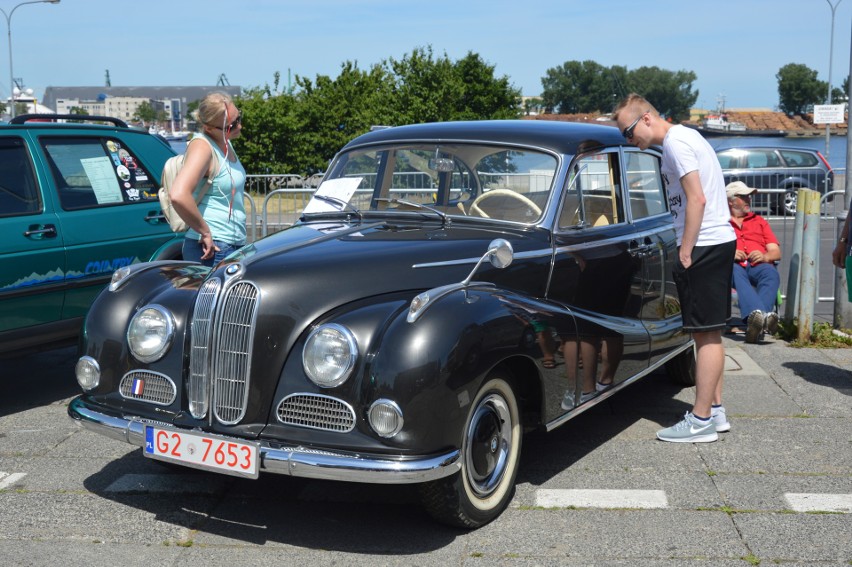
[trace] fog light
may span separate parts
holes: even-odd
[[[395,402],[385,399],[380,399],[373,403],[369,410],[368,415],[370,425],[375,430],[377,434],[383,437],[392,437],[398,433],[403,427],[404,421],[401,410]]]
[[[89,391],[95,388],[99,385],[100,377],[100,369],[96,360],[88,356],[83,356],[77,361],[75,368],[75,373],[79,386],[85,391]]]

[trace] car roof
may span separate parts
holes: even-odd
[[[727,146],[714,149],[717,153],[728,150],[745,150],[752,149],[775,150],[793,150],[817,153],[818,149],[793,146],[789,146],[751,145],[741,145],[739,146]]]
[[[491,120],[489,121],[469,121],[425,123],[378,129],[357,137],[344,146],[343,151],[365,145],[406,142],[431,141],[457,142],[502,143],[545,148],[564,154],[576,154],[581,144],[595,146],[611,146],[626,145],[626,141],[617,128],[605,125],[534,120]]]

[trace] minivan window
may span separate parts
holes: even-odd
[[[811,153],[798,151],[786,150],[780,150],[780,153],[787,165],[791,167],[814,167],[818,165],[818,161],[815,155]]]
[[[40,212],[42,207],[40,196],[26,146],[21,138],[11,137],[2,137],[0,141],[0,217],[16,216]]]
[[[62,208],[68,210],[157,200],[156,184],[133,153],[118,140],[102,138],[42,138],[42,143],[58,192]]]

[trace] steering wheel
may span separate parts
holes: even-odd
[[[480,207],[480,203],[492,197],[503,196],[512,198],[519,201],[533,212],[538,217],[541,213],[541,208],[528,198],[523,195],[511,190],[505,189],[494,189],[482,194],[474,200],[469,209],[469,214],[476,215],[487,218],[492,218]]]

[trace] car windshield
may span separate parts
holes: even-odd
[[[522,223],[534,223],[540,218],[550,195],[558,163],[556,156],[539,151],[478,144],[450,144],[421,143],[357,149],[341,154],[331,166],[316,193],[321,197],[312,199],[304,213],[319,213],[327,211],[412,211],[422,214],[440,214],[444,216],[487,218]]]

